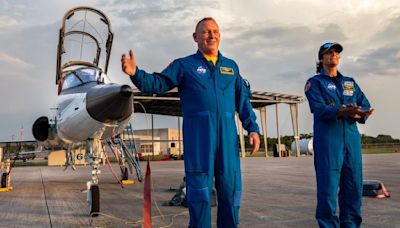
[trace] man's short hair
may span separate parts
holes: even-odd
[[[213,21],[217,24],[216,20],[212,17],[205,17],[202,19],[196,24],[195,31],[196,32],[198,28],[201,23],[208,20],[212,20]]]

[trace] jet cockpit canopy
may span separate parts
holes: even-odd
[[[111,30],[111,26],[108,19],[102,11],[89,7],[77,7],[70,10],[64,15],[62,25],[59,32],[59,40],[57,54],[57,62],[56,83],[59,87],[59,93],[66,88],[70,88],[89,81],[104,81],[103,77],[107,72],[113,38],[113,34]]]

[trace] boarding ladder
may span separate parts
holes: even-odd
[[[125,129],[122,137],[121,139],[121,135],[116,136],[113,140],[111,139],[106,140],[106,143],[112,151],[114,149],[113,146],[115,145],[117,146],[117,150],[121,152],[122,157],[124,157],[128,163],[128,164],[131,169],[134,168],[136,172],[137,176],[139,182],[142,182],[143,179],[139,161],[138,153],[136,145],[136,142],[133,136],[133,132],[131,123],[129,123],[127,127]],[[127,143],[126,145],[123,139],[126,139]]]

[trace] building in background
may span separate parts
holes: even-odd
[[[159,154],[171,156],[172,154],[172,158],[179,158],[183,153],[182,132],[177,129],[169,128],[161,128],[159,129],[153,129],[153,131],[150,129],[133,130],[134,138],[137,147],[139,151],[143,156],[152,155],[153,149],[154,147],[154,156]],[[126,140],[125,135],[123,140]]]

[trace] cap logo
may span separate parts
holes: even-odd
[[[325,48],[328,48],[332,46],[334,43],[326,43],[322,46]]]

